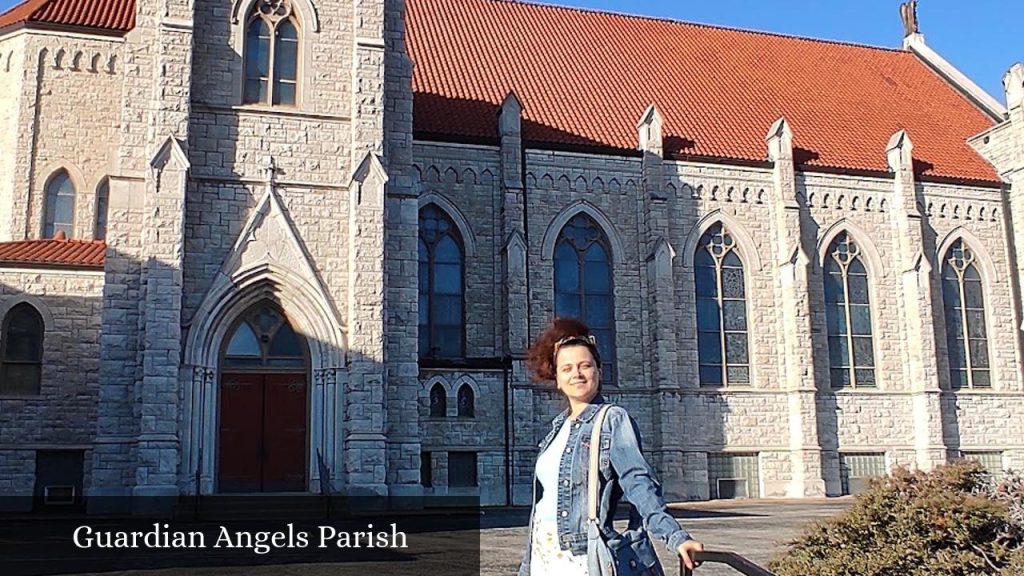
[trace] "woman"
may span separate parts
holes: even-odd
[[[519,576],[601,576],[588,573],[587,473],[593,420],[605,402],[600,395],[600,358],[595,340],[586,325],[576,320],[560,318],[554,321],[530,348],[527,363],[535,379],[553,383],[568,400],[569,407],[554,419],[551,430],[541,444],[536,466],[529,538],[524,559],[519,570]],[[609,547],[616,551],[618,575],[646,574],[663,575],[663,570],[647,536],[647,530],[680,555],[689,569],[695,568],[695,553],[704,549],[666,511],[659,484],[641,452],[639,433],[635,423],[622,407],[612,405],[607,411],[600,435],[598,525]],[[632,503],[628,530],[620,534],[613,527],[614,510],[622,497]]]

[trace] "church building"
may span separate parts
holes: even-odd
[[[0,493],[20,508],[85,504],[93,497],[279,493],[479,496],[484,505],[529,504],[536,448],[564,403],[554,388],[532,382],[523,361],[529,344],[554,316],[576,316],[591,325],[601,351],[603,393],[633,414],[668,500],[836,496],[855,492],[896,464],[926,469],[961,458],[977,458],[991,470],[1024,467],[1022,299],[1024,228],[1024,65],[1014,65],[1005,76],[1005,102],[995,100],[928,46],[908,2],[902,43],[878,47],[508,0],[26,0],[0,16]]]

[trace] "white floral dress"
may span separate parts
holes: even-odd
[[[560,459],[565,450],[570,433],[572,419],[567,418],[559,431],[544,452],[538,456],[536,467],[537,479],[543,488],[542,498],[535,506],[531,541],[530,576],[588,576],[587,554],[573,555],[570,550],[561,550],[558,540],[557,513],[558,478]]]

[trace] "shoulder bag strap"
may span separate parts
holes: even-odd
[[[598,485],[599,463],[600,437],[601,430],[604,418],[611,405],[607,404],[600,408],[598,413],[595,417],[591,437],[589,460],[588,483],[588,520],[597,521],[598,494],[597,496]]]

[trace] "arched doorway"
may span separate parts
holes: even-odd
[[[307,490],[308,416],[309,349],[304,338],[296,333],[282,312],[275,306],[263,303],[243,314],[230,331],[220,356],[220,392],[218,438],[218,492],[278,492]]]

